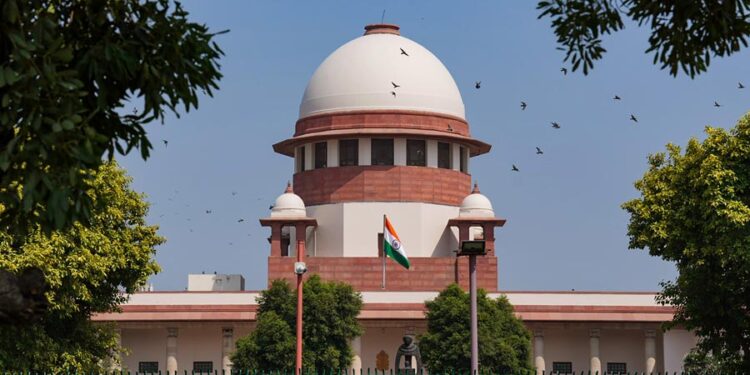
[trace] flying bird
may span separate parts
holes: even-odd
[[[526,109],[527,105],[524,101],[521,101],[521,109],[524,110]]]
[[[717,108],[721,107],[721,106],[718,102],[714,101],[714,107],[718,107]]]
[[[615,95],[613,99],[614,100],[621,100],[621,98],[617,95]]]
[[[409,56],[409,54],[402,48],[400,48],[401,54],[402,55]]]
[[[567,69],[565,68],[561,68],[560,71],[565,75],[567,75]]]
[[[630,120],[632,120],[632,121],[637,123],[638,121],[638,120],[635,115],[631,114],[630,115]]]
[[[540,147],[536,147],[536,154],[538,155],[542,155],[544,153],[541,149]]]
[[[241,219],[237,220],[238,223],[241,223],[245,221],[243,218],[239,218]]]
[[[212,212],[212,210],[205,210],[206,215],[207,214],[211,214]]]
[[[481,81],[476,81],[475,83],[475,87],[476,89],[480,89],[481,87]]]
[[[512,166],[512,171],[514,171],[518,172],[519,170],[515,165],[514,163]]]
[[[168,141],[166,140],[162,140],[166,148],[167,145],[168,147]]]
[[[401,86],[397,84],[392,81],[391,82],[391,83],[394,89],[401,87]]]
[[[274,205],[270,205],[269,208],[269,210],[272,210],[274,207]]]
[[[233,191],[231,192],[232,196],[236,196],[237,194],[237,192],[235,191]]]
[[[395,98],[396,96],[396,92],[395,91],[391,91],[392,96]]]
[[[738,89],[743,89],[746,87],[740,82],[738,82]]]
[[[447,129],[449,132],[453,132],[454,130],[450,124],[447,125]]]
[[[551,122],[553,128],[555,129],[559,129],[562,127],[556,122]]]

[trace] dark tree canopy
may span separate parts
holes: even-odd
[[[440,293],[435,300],[426,302],[427,312],[427,332],[419,337],[419,343],[425,366],[432,372],[444,372],[459,371],[467,374],[470,370],[470,303],[469,294],[461,289],[458,285],[452,284]],[[479,362],[480,370],[504,374],[519,374],[531,371],[531,335],[520,319],[514,315],[513,307],[504,296],[494,300],[490,299],[484,291],[480,289],[477,295],[479,340]]]
[[[750,35],[750,0],[663,1],[643,0],[544,0],[538,2],[537,8],[541,11],[539,18],[549,17],[560,48],[566,52],[565,61],[570,63],[573,71],[581,69],[585,75],[593,68],[594,61],[601,59],[606,51],[601,39],[604,35],[622,30],[625,26],[624,19],[629,18],[639,25],[650,27],[649,48],[644,52],[653,53],[653,64],[660,64],[662,69],[668,69],[671,75],[676,76],[680,70],[691,77],[706,71],[712,58],[728,56],[748,46],[747,39]]]
[[[86,173],[102,165],[103,157],[138,149],[145,160],[152,146],[144,126],[171,113],[177,114],[180,107],[187,111],[198,106],[199,92],[211,95],[221,77],[218,60],[222,52],[206,26],[189,21],[187,12],[176,2],[165,0],[82,1],[68,0],[2,0],[0,6],[0,201],[5,208],[0,214],[0,229],[26,228],[29,221],[42,224],[45,230],[64,228],[79,220],[89,219],[93,203],[86,192],[90,186]]]
[[[361,295],[346,283],[322,281],[319,276],[313,275],[304,283],[303,338],[303,368],[308,369],[328,370],[349,368],[353,357],[350,345],[351,340],[361,335],[363,331],[357,319],[362,306]],[[295,365],[296,293],[285,280],[276,280],[258,297],[259,308],[257,329],[249,335],[238,340],[232,359],[235,369],[280,370],[293,370]]]
[[[131,179],[113,161],[102,165],[91,174],[91,187],[87,192],[93,207],[89,225],[77,223],[64,230],[43,231],[38,224],[26,229],[26,236],[0,231],[0,268],[23,276],[26,269],[40,269],[43,273],[47,283],[46,296],[48,307],[37,320],[8,324],[0,321],[0,368],[8,371],[31,370],[61,373],[68,371],[99,371],[103,360],[109,359],[111,353],[119,348],[113,330],[108,326],[90,322],[91,315],[100,312],[114,312],[126,298],[121,292],[132,293],[160,268],[153,259],[155,248],[165,240],[157,234],[157,227],[147,225],[145,219],[149,207],[140,194],[130,190]],[[0,310],[10,306],[2,305]]]
[[[750,252],[750,113],[741,118],[735,127],[729,131],[719,128],[706,127],[706,139],[702,142],[692,138],[684,151],[676,145],[668,144],[666,153],[657,153],[649,157],[650,168],[635,185],[642,196],[625,203],[623,207],[630,215],[628,230],[631,249],[648,249],[650,254],[675,263],[679,273],[676,281],[663,282],[663,290],[659,298],[661,303],[674,305],[677,309],[673,324],[693,330],[700,339],[699,346],[703,353],[693,356],[694,361],[711,353],[712,363],[720,363],[725,373],[750,369],[750,356],[740,353],[750,353]]]

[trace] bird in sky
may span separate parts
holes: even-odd
[[[232,196],[236,196],[237,194],[237,192],[235,191],[233,191],[231,192]]]
[[[241,219],[237,220],[238,223],[241,223],[245,221],[243,218],[239,218]]]
[[[396,92],[395,91],[391,91],[392,96],[395,98],[396,96]]]
[[[526,109],[527,105],[524,101],[521,101],[521,109],[524,110]]]
[[[162,140],[166,148],[167,145],[168,147],[168,140],[163,140],[165,139]]]
[[[272,210],[274,207],[274,205],[270,205],[269,208],[269,210]]]
[[[567,75],[567,69],[565,68],[561,68],[560,71],[565,75]]]
[[[206,215],[207,214],[211,214],[212,212],[212,210],[205,210]]]
[[[716,101],[714,101],[714,107],[717,107],[718,108],[722,106]]]
[[[738,89],[743,89],[746,87],[740,82],[738,82]]]
[[[401,54],[402,55],[404,55],[408,57],[410,55],[402,48],[400,48]]]
[[[447,129],[449,132],[453,132],[454,130],[450,124],[447,125]]]
[[[512,171],[514,171],[518,172],[519,170],[515,165],[514,163],[512,166]]]
[[[475,83],[475,87],[476,89],[480,89],[481,87],[481,81],[476,81]]]
[[[638,120],[635,115],[631,114],[630,115],[630,120],[637,123],[638,121]]]
[[[559,129],[562,127],[556,122],[551,122],[553,128],[555,129]]]
[[[191,233],[195,231],[193,229],[189,229],[189,230]]]
[[[614,100],[621,100],[621,98],[617,95],[615,95],[613,99]]]
[[[541,149],[540,147],[536,147],[536,154],[538,155],[542,155],[544,153]]]
[[[392,81],[391,82],[391,83],[394,89],[401,87],[401,86],[397,84]]]

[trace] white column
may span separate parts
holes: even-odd
[[[360,138],[358,143],[359,151],[359,157],[358,164],[361,166],[371,165],[371,138]]]
[[[407,140],[404,138],[394,138],[394,165],[399,166],[406,166],[407,162]]]
[[[452,155],[451,159],[452,169],[458,171],[460,170],[460,148],[459,144],[451,143],[451,151]]]
[[[361,351],[361,337],[355,337],[351,342],[351,346],[353,354],[352,364],[352,368],[357,375],[362,368]]]
[[[175,327],[168,327],[167,330],[166,358],[166,369],[168,373],[174,373],[178,370],[177,355],[177,341],[178,329]]]
[[[653,373],[655,369],[656,359],[656,334],[655,330],[645,330],[645,340],[644,344],[645,354],[645,373],[649,374]]]
[[[426,140],[426,165],[429,167],[437,168],[438,164],[438,142],[435,140]]]
[[[534,330],[534,363],[536,370],[536,375],[541,375],[545,370],[546,366],[544,356],[544,340],[543,331],[539,330]]]
[[[222,328],[222,368],[225,374],[231,374],[232,363],[230,357],[233,351],[234,347],[233,332],[233,328]]]
[[[601,370],[600,351],[599,347],[600,335],[600,329],[591,329],[589,333],[590,333],[590,369],[592,375],[602,375]]]
[[[327,140],[327,167],[339,167],[339,157],[338,140]]]
[[[314,143],[304,144],[305,150],[305,170],[308,171],[314,169]]]

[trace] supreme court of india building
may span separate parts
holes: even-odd
[[[533,361],[538,371],[646,372],[681,371],[683,356],[695,345],[695,337],[688,331],[677,329],[662,332],[662,323],[672,320],[674,308],[655,304],[655,293],[604,292],[505,292],[498,290],[498,260],[494,245],[495,229],[506,222],[494,213],[491,202],[472,183],[469,159],[490,152],[490,145],[472,137],[459,89],[445,66],[428,49],[400,35],[398,25],[368,25],[364,34],[335,50],[315,71],[303,95],[293,136],[273,145],[273,151],[295,159],[292,184],[277,199],[268,217],[259,219],[269,230],[270,250],[268,260],[268,279],[295,279],[294,265],[297,246],[305,246],[308,274],[349,283],[362,293],[364,305],[359,318],[365,333],[351,342],[355,356],[353,368],[373,368],[392,363],[404,333],[418,334],[426,330],[424,303],[453,281],[468,286],[468,260],[455,257],[461,240],[484,239],[489,254],[478,259],[478,285],[494,297],[506,295],[533,334]],[[236,340],[254,330],[259,292],[245,290],[241,275],[189,275],[188,291],[144,292],[133,294],[120,313],[98,314],[94,320],[116,322],[126,354],[122,354],[122,368],[132,371],[230,371],[230,356]],[[405,270],[389,259],[386,288],[381,285],[382,222],[384,213],[393,221],[407,250],[413,269]],[[280,193],[286,181],[277,181]]]

